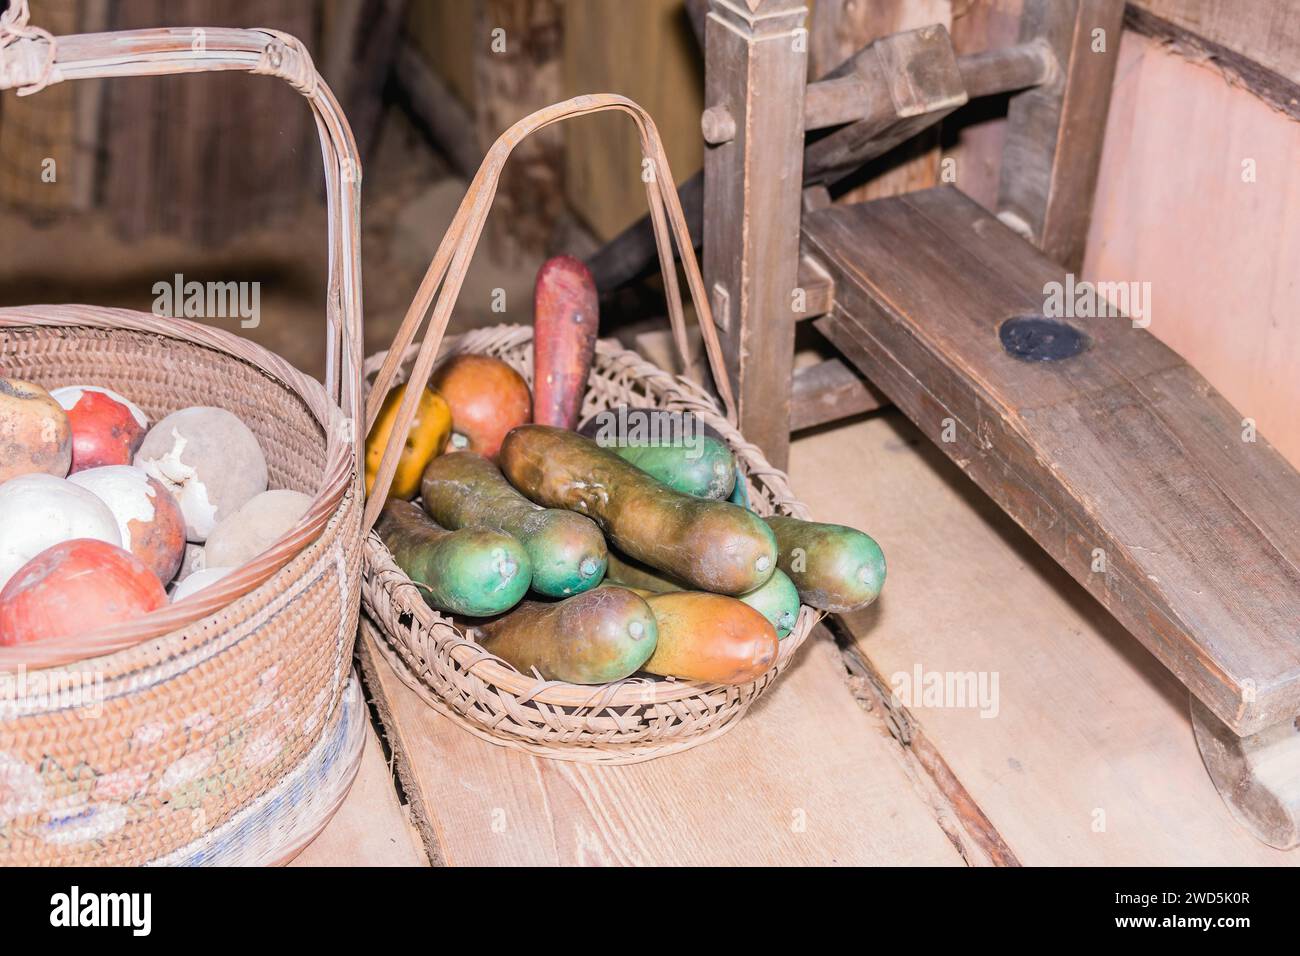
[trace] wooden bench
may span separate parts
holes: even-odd
[[[818,211],[803,218],[804,243],[835,281],[835,307],[816,326],[955,462],[1188,687],[1202,756],[1222,794],[1260,838],[1274,846],[1295,846],[1300,833],[1300,476],[1250,424],[1173,351],[1126,316],[1065,318],[1056,334],[1081,331],[1083,352],[1054,361],[1013,357],[999,331],[1022,316],[1041,317],[1050,293],[1067,289],[1067,272],[956,189],[944,188]]]

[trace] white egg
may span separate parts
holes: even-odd
[[[0,484],[0,588],[24,564],[45,549],[64,541],[80,538],[93,538],[118,546],[122,543],[118,522],[111,509],[94,493],[63,478],[34,473],[20,476]]]

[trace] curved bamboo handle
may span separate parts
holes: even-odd
[[[280,76],[301,93],[311,106],[320,138],[327,188],[329,263],[325,388],[351,420],[359,467],[363,435],[355,435],[361,412],[361,369],[363,358],[360,246],[360,165],[355,142],[341,108],[316,70],[303,44],[292,36],[272,30],[211,28],[159,29],[56,37],[28,24],[27,0],[11,0],[10,8],[0,19],[0,89],[18,88],[18,95],[30,95],[54,83],[75,79],[229,71]]]
[[[414,418],[419,395],[428,382],[438,350],[495,195],[501,171],[514,147],[531,133],[565,119],[613,109],[628,114],[637,125],[643,156],[650,161],[646,191],[661,265],[674,340],[684,363],[689,361],[685,319],[672,249],[675,241],[696,311],[712,374],[730,421],[736,422],[735,404],[702,278],[676,188],[658,131],[647,111],[631,100],[615,94],[588,94],[546,107],[516,122],[499,137],[487,153],[437,251],[381,367],[367,401],[365,425],[367,434],[397,373],[402,358],[433,303],[432,321],[418,352],[366,506],[362,529],[371,530],[385,501],[408,430]]]

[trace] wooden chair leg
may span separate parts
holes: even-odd
[[[1197,744],[1208,773],[1233,816],[1262,842],[1280,849],[1290,849],[1300,845],[1300,718],[1292,718],[1245,737],[1239,737],[1193,696],[1190,700],[1190,711]]]

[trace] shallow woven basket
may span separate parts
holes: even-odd
[[[323,740],[341,740],[354,752],[328,761],[331,794],[347,790],[363,736],[341,731],[359,603],[361,493],[354,422],[360,410],[360,306],[355,149],[340,110],[296,39],[267,31],[208,29],[200,51],[191,30],[165,30],[53,38],[26,25],[26,3],[19,3],[0,25],[0,79],[5,87],[40,86],[71,78],[233,70],[282,76],[306,95],[318,122],[328,182],[331,270],[325,387],[260,347],[227,332],[187,321],[88,306],[35,306],[0,310],[0,373],[45,385],[96,384],[119,390],[140,405],[152,420],[189,405],[215,405],[231,410],[253,429],[266,455],[271,486],[309,493],[314,502],[299,523],[266,552],[196,596],[131,622],[70,640],[0,648],[0,864],[131,864],[183,858],[203,847],[233,845],[208,838],[319,760]],[[317,831],[334,807],[300,801],[303,813],[262,815],[238,832],[239,844],[257,848],[233,859],[275,860],[275,836]]]
[[[598,687],[546,681],[520,672],[480,647],[456,621],[431,609],[376,535],[366,540],[363,598],[375,644],[406,684],[436,709],[469,731],[489,741],[547,757],[590,762],[631,763],[681,751],[715,738],[730,728],[788,664],[815,624],[815,611],[805,606],[771,669],[755,682],[736,686],[637,677]],[[715,381],[730,412],[726,416],[704,388],[660,369],[635,353],[605,341],[599,341],[583,409],[583,419],[620,404],[691,412],[720,433],[732,449],[747,480],[753,509],[762,516],[778,512],[807,518],[807,509],[792,497],[787,478],[738,432],[719,347],[667,162],[651,119],[639,106],[619,96],[582,96],[527,117],[504,134],[488,155],[440,249],[391,351],[368,358],[365,372],[376,377],[368,398],[369,418],[395,382],[409,381],[407,392],[392,435],[406,436],[414,401],[427,381],[500,171],[513,145],[532,131],[569,116],[609,109],[623,110],[637,121],[643,152],[659,173],[647,186],[660,251],[675,342],[684,356],[685,327],[668,229],[676,239],[695,304]],[[533,383],[532,328],[508,325],[470,332],[447,344],[443,354],[481,353],[501,357]],[[380,467],[367,509],[366,528],[371,527],[391,480],[392,467]],[[419,347],[409,344],[445,274],[430,333]],[[384,464],[395,465],[398,443],[394,442]]]

